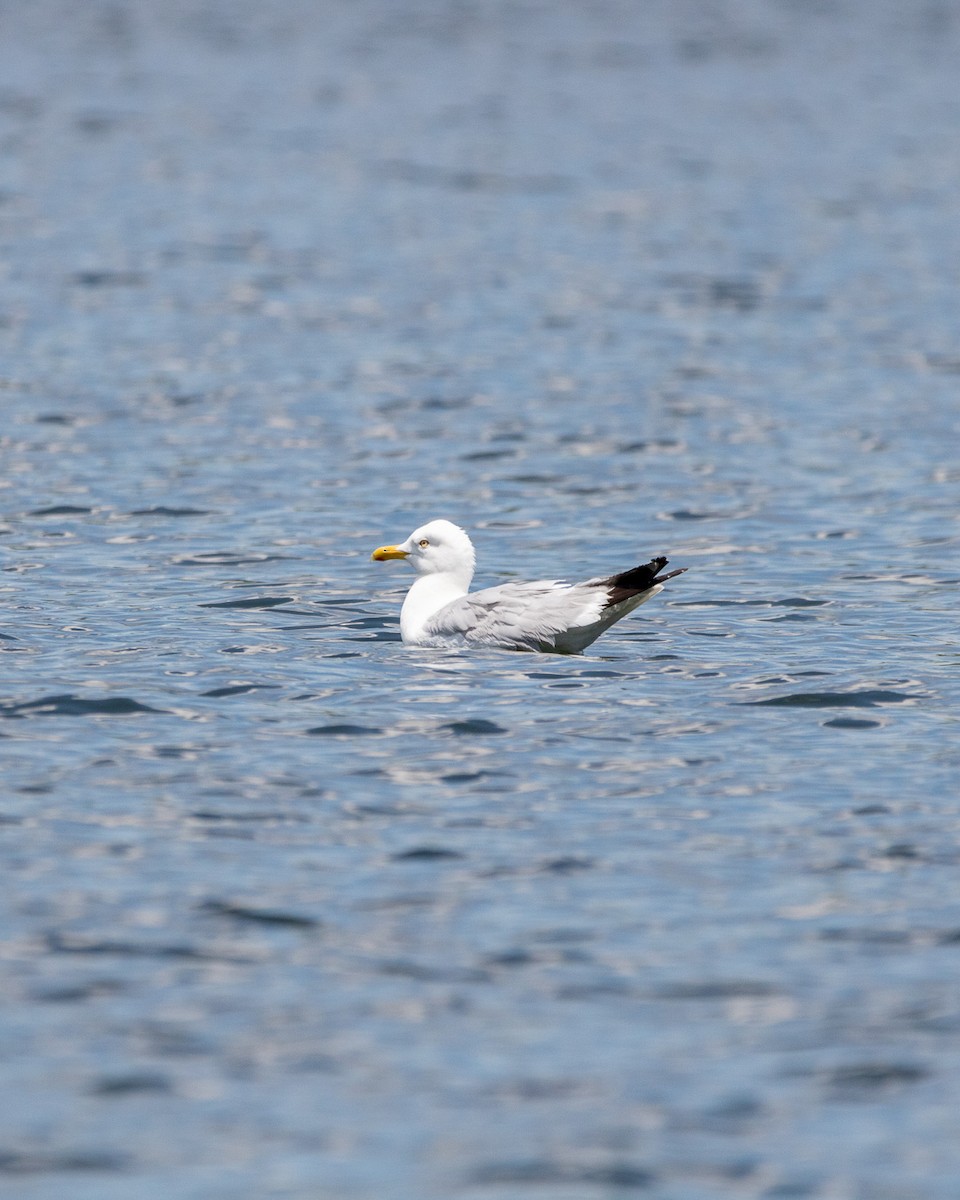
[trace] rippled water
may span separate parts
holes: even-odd
[[[0,63],[2,590],[0,859],[3,869],[0,1190],[19,1199],[518,1200],[783,1198],[953,1200],[960,1187],[960,823],[957,815],[958,279],[957,10],[935,3],[454,4],[140,3],[8,7]],[[662,552],[689,571],[579,657],[403,649],[397,615],[409,573],[368,555],[434,515],[464,523],[480,551],[479,582],[613,572]]]

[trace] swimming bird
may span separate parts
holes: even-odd
[[[664,556],[610,577],[600,577],[573,584],[555,580],[508,583],[469,593],[477,556],[467,532],[446,519],[436,519],[418,528],[402,544],[381,546],[372,553],[373,561],[406,560],[418,574],[402,605],[400,621],[402,641],[409,645],[443,648],[482,647],[575,654],[580,652],[612,625],[663,589],[665,581],[683,572],[686,568],[660,574],[668,561]]]

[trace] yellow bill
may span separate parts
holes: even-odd
[[[377,548],[373,552],[371,558],[375,561],[383,561],[395,559],[404,559],[408,556],[408,552],[394,545],[388,545]]]

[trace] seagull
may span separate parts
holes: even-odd
[[[418,575],[404,600],[400,620],[402,641],[407,645],[439,648],[480,647],[578,654],[613,624],[663,589],[665,581],[684,572],[684,568],[660,575],[668,560],[663,556],[619,574],[572,584],[556,580],[512,582],[469,593],[477,556],[467,532],[446,519],[435,519],[416,529],[403,543],[378,547],[371,556],[373,561],[407,560]]]

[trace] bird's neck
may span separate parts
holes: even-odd
[[[410,588],[402,607],[400,620],[402,637],[405,642],[416,641],[428,619],[442,607],[466,594],[470,583],[470,576],[459,573],[435,573],[418,577]]]

